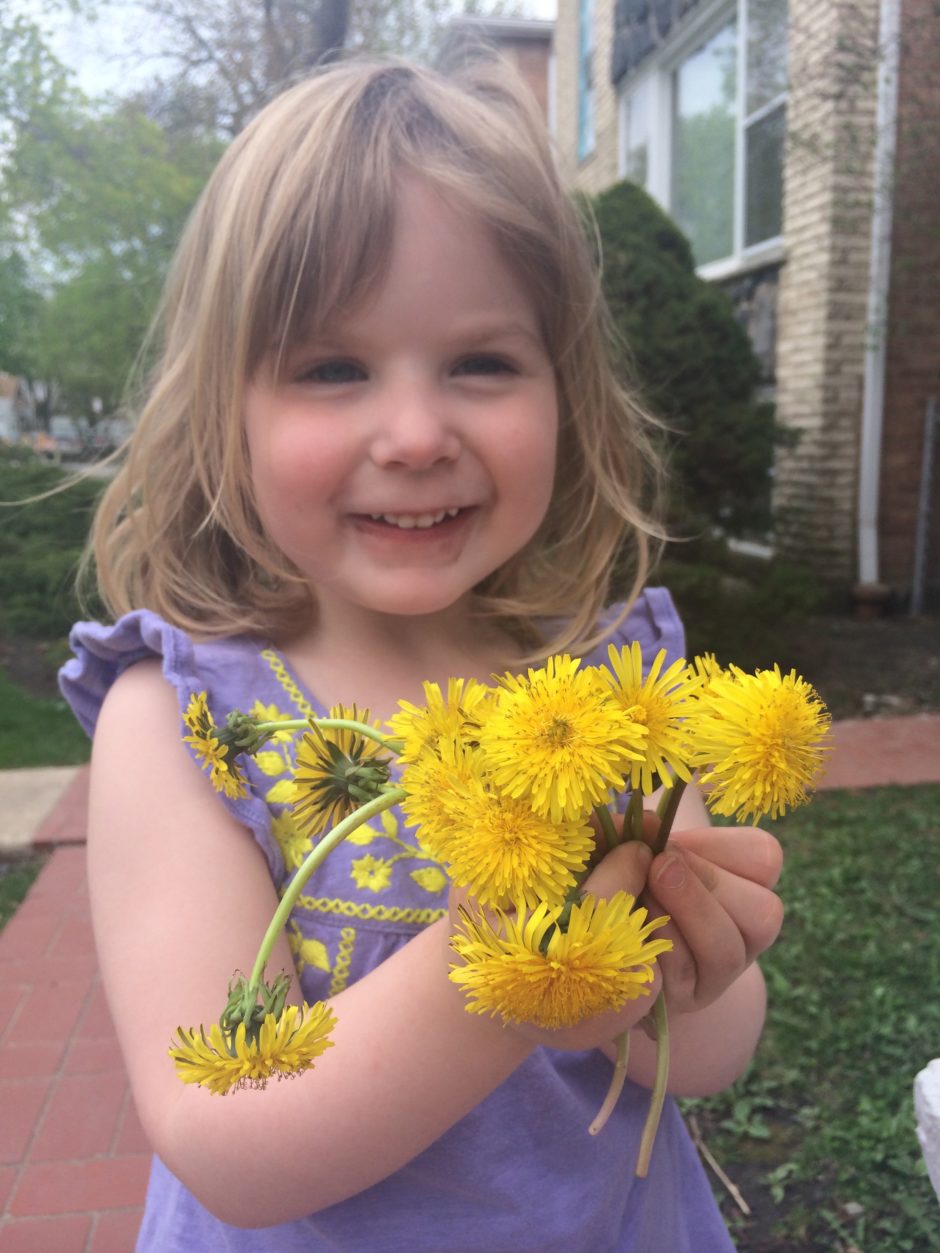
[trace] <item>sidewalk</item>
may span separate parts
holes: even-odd
[[[0,852],[14,848],[51,848],[51,856],[23,904],[0,937],[0,1253],[131,1253],[139,1223],[149,1167],[149,1152],[133,1106],[112,1025],[102,994],[93,947],[84,866],[87,769],[64,771],[15,771],[0,773]],[[940,714],[841,722],[834,727],[834,749],[822,787],[837,788],[940,782]]]

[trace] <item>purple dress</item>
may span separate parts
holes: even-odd
[[[280,1253],[345,1250],[355,1253],[530,1253],[734,1253],[702,1166],[673,1101],[667,1100],[647,1180],[634,1178],[635,1158],[650,1094],[628,1082],[609,1124],[597,1138],[586,1132],[607,1090],[612,1065],[600,1051],[571,1053],[539,1048],[473,1111],[398,1172],[358,1195],[302,1220],[263,1229],[237,1229],[215,1219],[155,1157],[137,1253],[188,1253],[198,1250]],[[397,809],[335,850],[308,884],[289,921],[289,936],[304,996],[310,1002],[329,997],[370,971],[446,910],[447,878],[441,866],[423,854]],[[268,718],[326,713],[277,650],[254,638],[242,637],[197,644],[149,611],[135,611],[111,627],[80,622],[70,636],[75,657],[61,671],[62,690],[85,729],[92,734],[104,695],[121,672],[143,658],[158,657],[183,709],[193,692],[207,691],[209,708],[220,723],[231,709],[265,705]],[[252,793],[245,799],[218,798],[254,834],[278,888],[285,884],[309,847],[294,831],[284,800],[293,745],[286,737],[246,764]],[[684,652],[683,630],[667,591],[649,588],[610,639],[619,645],[638,639],[648,664],[662,646],[673,660]],[[606,644],[584,659],[586,663],[606,662]]]

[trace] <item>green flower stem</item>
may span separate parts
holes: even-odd
[[[655,1002],[652,1013],[656,1031],[656,1065],[655,1078],[648,1112],[641,1139],[635,1174],[639,1178],[647,1178],[651,1156],[665,1099],[669,1068],[669,1036],[667,1014],[664,997],[661,992]]]
[[[616,1039],[617,1050],[614,1070],[610,1085],[601,1108],[588,1130],[590,1135],[597,1135],[606,1124],[621,1094],[626,1078],[630,1044],[630,1030],[625,1030]]]
[[[621,841],[608,806],[604,805],[596,805],[593,812],[597,818],[607,844],[608,851],[618,845]]]
[[[279,731],[305,729],[313,722],[322,729],[348,729],[376,742],[383,747],[397,753],[405,745],[402,740],[387,736],[375,728],[354,720],[325,718],[306,718],[256,723],[256,730],[269,736]]]
[[[407,794],[403,788],[391,788],[349,815],[320,840],[307,856],[287,888],[263,938],[250,978],[250,987],[253,991],[261,985],[265,966],[278,935],[284,926],[301,892],[313,873],[338,844],[366,821],[403,800]]]
[[[631,793],[624,819],[624,832],[629,831],[629,840],[641,840],[643,836],[643,795],[638,789],[634,789]]]
[[[671,788],[664,790],[657,808],[657,813],[660,819],[660,824],[653,850],[654,856],[664,851],[676,816],[677,810],[686,786],[686,781],[675,777]]]

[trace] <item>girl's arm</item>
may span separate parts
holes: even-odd
[[[497,1087],[529,1053],[533,1044],[490,1018],[466,1013],[462,992],[446,978],[450,959],[448,920],[431,925],[381,966],[331,1000],[337,1019],[334,1042],[311,1071],[262,1093],[237,1091],[222,1098],[179,1081],[167,1053],[173,1029],[217,1021],[234,969],[248,972],[277,900],[263,856],[248,832],[230,817],[183,747],[176,699],[155,663],[143,662],[122,675],[104,702],[94,742],[89,821],[88,865],[92,909],[102,975],[144,1129],[158,1155],[212,1213],[235,1226],[268,1226],[313,1212],[360,1192],[407,1163]],[[598,1024],[591,1046],[635,1022],[646,1008],[635,1004],[614,1022]],[[282,936],[268,964],[268,976],[294,969],[290,950]],[[638,872],[626,875],[638,893],[646,866],[637,858]]]

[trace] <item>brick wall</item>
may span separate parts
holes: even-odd
[[[595,150],[580,164],[577,157],[578,103],[578,0],[559,0],[555,31],[556,67],[556,142],[565,175],[572,185],[594,195],[618,180],[618,125],[616,92],[610,80],[610,73],[614,12],[613,0],[596,0],[594,71],[595,95]]]
[[[498,44],[500,51],[512,64],[534,95],[543,116],[547,119],[549,115],[549,77],[548,70],[550,55],[550,43],[549,39],[518,37],[499,37]]]
[[[819,2],[815,0],[791,0],[788,139],[784,178],[784,234],[787,260],[780,273],[777,358],[777,411],[780,421],[800,435],[796,448],[778,454],[776,493],[781,546],[837,583],[855,581],[858,450],[865,348],[870,239],[873,137],[877,64],[877,0]]]
[[[940,72],[940,20],[933,0],[903,0],[898,93],[898,121],[885,392],[884,431],[879,519],[882,580],[905,592],[910,588],[914,564],[916,514],[920,489],[925,417],[929,396],[940,398]],[[935,453],[927,568],[928,584],[940,585],[940,450]]]

